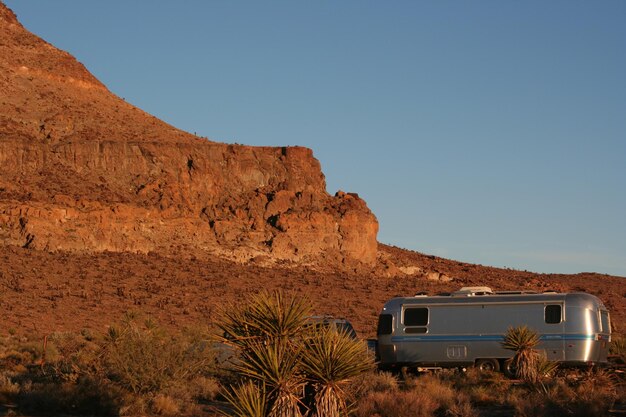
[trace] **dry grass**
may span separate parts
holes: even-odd
[[[174,416],[180,414],[180,407],[177,400],[169,396],[161,394],[157,394],[154,398],[151,405],[151,409],[155,414],[165,416]]]
[[[421,417],[427,417],[441,415],[461,417],[475,417],[477,413],[472,406],[468,397],[465,393],[455,390],[452,384],[436,375],[426,375],[415,378],[411,376],[402,386],[392,383],[387,385],[379,383],[372,384],[372,388],[363,394],[357,404],[356,415],[360,417],[372,416],[389,417],[416,416]],[[388,375],[384,375],[381,382],[389,379]],[[388,390],[380,390],[384,387],[388,387]]]
[[[103,335],[51,334],[43,363],[43,341],[10,336],[0,339],[0,403],[14,405],[18,414],[117,415],[124,416],[145,415],[174,416],[200,415],[200,405],[220,398],[224,379],[208,370],[188,378],[177,379],[177,383],[166,382],[159,389],[146,393],[136,393],[117,379],[107,377],[114,374],[108,367],[102,351],[107,345]],[[369,372],[356,378],[346,390],[355,402],[354,415],[358,417],[373,416],[388,417],[477,416],[476,407],[510,407],[518,417],[530,416],[543,417],[559,415],[576,416],[603,416],[615,402],[624,397],[624,380],[617,380],[616,374],[601,370],[569,372],[544,383],[542,389],[508,380],[500,374],[470,369],[466,372],[447,371],[414,377],[410,376],[403,380],[390,373]],[[177,344],[189,339],[179,335],[175,336],[164,333],[158,336]],[[146,361],[147,366],[156,362]]]
[[[607,416],[609,410],[620,396],[614,374],[601,370],[590,370],[576,377],[566,378],[556,378],[552,382],[544,384],[541,390],[531,389],[520,391],[509,399],[511,405],[515,408],[516,416],[525,417],[544,417],[560,415],[579,417],[586,417]]]
[[[195,402],[214,399],[219,393],[219,384],[212,376],[212,355],[205,342],[201,344],[196,333],[188,332],[172,335],[154,324],[137,329],[128,322],[115,327],[115,339],[110,335],[72,334],[66,333],[50,335],[46,342],[11,336],[0,339],[0,399],[3,404],[10,404],[20,412],[36,415],[42,413],[82,415],[139,415],[149,413],[161,415],[195,415]]]
[[[439,374],[439,377],[451,383],[455,390],[467,396],[472,404],[483,406],[500,405],[507,404],[510,397],[514,391],[510,380],[504,377],[501,373],[491,372],[483,372],[474,368],[470,368],[465,372],[444,371]]]

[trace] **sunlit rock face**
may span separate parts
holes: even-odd
[[[0,244],[49,250],[154,252],[192,256],[216,255],[244,262],[254,259],[265,262],[289,261],[346,265],[372,265],[376,260],[378,223],[365,202],[354,194],[340,192],[333,196],[326,192],[325,178],[311,150],[300,147],[256,147],[218,143],[183,132],[133,106],[113,94],[71,55],[54,47],[26,30],[7,7],[0,4]]]

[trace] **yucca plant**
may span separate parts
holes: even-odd
[[[260,340],[270,342],[276,339],[288,340],[295,338],[304,331],[307,318],[310,314],[310,302],[306,298],[286,295],[283,291],[263,291],[252,297],[249,303],[242,305],[229,305],[222,311],[222,319],[218,322],[218,326],[224,333],[224,342],[245,350],[249,343],[255,343]]]
[[[513,367],[515,368],[517,377],[529,382],[533,382],[537,380],[538,375],[537,368],[538,355],[535,349],[540,340],[539,335],[535,331],[530,329],[526,326],[510,327],[507,331],[503,342],[502,343],[503,348],[514,351],[515,354],[512,360]]]
[[[231,305],[225,309],[217,326],[225,333],[222,341],[232,346],[238,351],[239,361],[233,368],[245,379],[258,386],[262,386],[267,415],[281,417],[300,416],[300,395],[304,386],[304,380],[299,364],[299,357],[303,336],[306,331],[307,318],[310,314],[310,302],[305,298],[288,295],[281,291],[262,291],[245,304]],[[238,401],[239,396],[233,395],[229,400]]]
[[[539,354],[536,363],[537,378],[551,378],[555,374],[559,367],[559,365],[557,362],[551,361],[544,357]]]
[[[257,342],[249,344],[246,350],[242,351],[241,362],[234,367],[241,375],[265,387],[266,399],[270,416],[301,416],[299,399],[304,385],[304,378],[300,370],[299,363],[300,348],[295,344],[288,341],[278,341],[274,343]]]
[[[218,410],[223,416],[232,417],[233,415],[236,417],[266,417],[266,407],[264,386],[255,384],[251,380],[235,387],[231,387],[230,391],[224,392],[224,396],[232,407],[232,411]]]
[[[262,292],[251,298],[250,303],[233,305],[225,309],[218,327],[224,332],[223,341],[237,349],[239,361],[232,367],[246,382],[230,392],[226,397],[237,413],[251,408],[251,392],[262,396],[266,415],[273,417],[301,417],[307,408],[309,415],[331,417],[347,414],[347,395],[344,388],[350,379],[372,368],[372,361],[364,345],[350,337],[347,332],[323,324],[314,326],[310,320],[310,303],[306,298],[287,295],[281,291]],[[301,399],[306,390],[312,400],[306,404]],[[255,392],[250,384],[257,388]]]
[[[347,394],[345,388],[352,379],[373,368],[373,363],[371,358],[362,342],[354,339],[344,330],[331,327],[317,327],[315,332],[305,342],[301,360],[302,367],[315,393],[312,400],[311,408],[312,416],[319,417],[335,417],[348,414]]]

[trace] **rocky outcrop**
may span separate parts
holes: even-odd
[[[144,112],[114,95],[69,54],[59,50],[27,31],[8,8],[0,3],[0,198],[0,244],[50,250],[151,252],[185,254],[190,256],[217,255],[241,261],[251,260],[373,264],[376,260],[378,223],[362,199],[351,193],[328,194],[320,165],[309,149],[298,147],[255,147],[218,143],[183,132]]]

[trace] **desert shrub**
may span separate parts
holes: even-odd
[[[349,390],[351,397],[358,401],[360,399],[372,393],[378,392],[381,393],[387,393],[391,395],[399,389],[399,383],[396,376],[389,372],[370,371],[362,374],[352,380]]]
[[[76,382],[39,382],[22,385],[16,401],[21,412],[36,414],[43,413],[82,415],[115,415],[120,405],[120,393],[111,387],[92,379],[86,378]]]
[[[506,403],[506,399],[511,387],[511,381],[505,378],[501,373],[495,372],[486,372],[472,367],[463,372],[450,370],[445,370],[437,374],[438,378],[450,384],[459,393],[467,397],[472,404],[479,405],[501,405]]]
[[[171,416],[178,415],[180,412],[180,407],[177,400],[169,396],[162,394],[158,394],[152,399],[151,406],[151,411],[158,415]]]
[[[360,399],[357,405],[355,413],[356,417],[404,417],[408,416],[417,417],[432,417],[438,407],[437,402],[418,391],[398,391],[393,395],[383,392],[372,392]]]
[[[218,380],[212,377],[202,376],[197,376],[190,381],[190,385],[192,396],[197,400],[206,402],[215,400],[218,396],[221,390],[221,386]]]
[[[522,417],[529,416],[545,417],[559,415],[564,415],[578,417],[591,417],[608,415],[608,411],[612,406],[618,397],[616,386],[613,376],[606,371],[598,370],[588,372],[581,378],[569,380],[562,378],[555,379],[552,383],[544,385],[544,390],[529,390],[525,396],[517,396],[511,403],[515,408],[516,414]]]
[[[618,357],[618,360],[622,363],[626,363],[626,338],[618,336],[614,336],[610,344],[610,348],[609,353]]]
[[[417,416],[417,417],[444,416],[473,417],[478,415],[471,404],[469,397],[464,393],[456,390],[450,381],[443,379],[438,375],[425,375],[417,377],[409,377],[402,388],[393,391],[377,392],[373,391],[362,397],[357,404],[356,415],[360,417],[372,415],[384,417]]]
[[[197,376],[209,373],[213,363],[213,355],[209,345],[200,341],[196,337],[183,334],[178,336],[172,336],[152,322],[147,322],[142,326],[138,325],[133,319],[127,319],[119,326],[111,327],[103,345],[103,365],[105,373],[112,382],[135,394],[157,393],[173,385],[184,385]]]
[[[100,345],[92,341],[88,340],[83,336],[70,333],[53,333],[41,347],[45,346],[46,352],[41,361],[41,371],[48,379],[52,380],[56,379],[62,382],[76,382],[81,378],[88,378],[95,379],[100,377],[101,371],[100,354],[101,350]]]
[[[3,371],[0,374],[0,403],[5,404],[13,402],[20,390],[19,384],[15,383],[11,377],[9,373]]]
[[[464,417],[474,416],[477,414],[472,407],[467,395],[454,389],[452,384],[442,379],[437,375],[426,375],[421,377],[417,378],[412,390],[418,391],[434,400],[437,405],[436,414],[441,415]]]
[[[0,339],[0,401],[16,405],[18,412],[36,415],[42,413],[84,415],[138,415],[150,413],[164,415],[195,415],[195,401],[214,399],[220,386],[213,378],[213,356],[210,344],[206,342],[205,335],[197,330],[186,330],[174,336],[150,321],[140,327],[130,315],[120,324],[113,326],[107,335],[57,333],[46,338],[46,344],[40,337],[34,340],[9,338]]]
[[[14,402],[25,412],[36,413],[47,410],[55,410],[60,413],[72,413],[107,414],[116,407],[115,393],[99,378],[98,369],[97,346],[88,342],[81,336],[68,333],[56,333],[39,341],[27,341],[19,346],[11,354],[11,360],[14,361],[12,379],[19,387],[18,392],[14,394]]]
[[[95,358],[86,346],[85,341],[82,337],[69,334],[53,334],[43,342],[44,339],[19,339],[11,338],[2,341],[1,346],[0,361],[3,371],[1,395],[4,401],[14,404],[20,412],[35,414],[46,412],[70,414],[110,415],[116,411],[118,403],[116,392],[98,377],[94,369]]]

